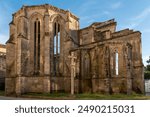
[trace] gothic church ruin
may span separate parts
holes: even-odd
[[[5,82],[6,68],[6,46],[2,44],[0,44],[0,90],[4,90],[5,88]]]
[[[50,5],[46,4],[45,5],[33,6],[23,6],[20,10],[13,14],[13,19],[10,25],[10,37],[6,44],[6,82],[5,86],[6,95],[19,95],[30,92],[46,93],[61,92],[71,93],[71,75],[74,79],[74,93],[125,93],[129,94],[133,91],[139,93],[144,93],[143,63],[142,62],[141,37],[141,32],[127,29],[119,31],[116,31],[116,22],[114,19],[103,22],[96,22],[85,28],[81,29],[79,27],[79,18],[67,10],[60,9]],[[74,64],[73,72],[71,69],[71,60]]]

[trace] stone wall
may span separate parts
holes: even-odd
[[[49,92],[50,89],[49,84],[50,83],[49,78],[39,77],[21,77],[21,88],[22,92],[21,90],[22,93],[33,92],[37,93],[39,92],[43,93],[42,92],[44,93]]]
[[[4,90],[5,88],[5,72],[4,71],[0,71],[0,90]]]
[[[6,69],[6,46],[1,44],[0,45],[0,90],[4,90],[5,88],[5,83]]]
[[[7,78],[6,76],[5,81],[5,92],[6,96],[10,96],[11,95],[15,96],[16,94],[16,78]]]
[[[120,31],[116,31],[116,23],[114,19],[103,22],[94,23],[88,27],[83,29],[79,29],[79,20],[77,17],[67,10],[60,9],[50,5],[46,4],[45,5],[31,6],[24,6],[18,11],[13,15],[13,20],[10,24],[10,37],[7,42],[6,71],[6,95],[14,94],[19,95],[24,93],[33,92],[40,93],[44,92],[48,93],[59,92],[65,92],[70,93],[71,89],[71,83],[70,79],[71,75],[71,64],[69,56],[71,52],[75,52],[74,69],[72,73],[75,78],[75,93],[87,93],[91,92],[96,93],[127,93],[129,94],[133,91],[140,93],[144,93],[144,85],[142,56],[141,45],[141,34],[140,32],[127,29]],[[60,52],[55,53],[59,48]],[[58,38],[59,36],[59,44],[58,44]],[[118,54],[118,58],[116,57]]]

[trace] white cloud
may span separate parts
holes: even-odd
[[[150,15],[150,7],[149,7],[145,9],[141,12],[141,13],[137,15],[134,19],[138,19],[137,20],[141,19],[145,18],[144,19],[148,16]]]
[[[147,62],[146,62],[149,58],[150,55],[145,56],[143,58],[143,63],[145,67],[147,64]]]
[[[9,36],[8,35],[0,34],[0,42],[1,44],[5,44],[8,39],[9,39]]]
[[[103,11],[104,16],[105,15],[109,15],[111,13],[108,11]]]
[[[111,6],[112,9],[117,9],[121,7],[122,3],[120,2],[115,2],[117,3],[113,3]]]
[[[148,22],[150,18],[150,6],[146,8],[142,11],[133,17],[132,18],[128,18],[128,20],[126,20],[124,24],[121,25],[119,29],[121,29],[125,27],[132,28],[130,29],[135,29],[136,28],[137,29],[139,25],[140,27],[139,26],[140,30],[142,26],[143,28],[144,25],[142,23],[146,24],[143,22]],[[145,33],[149,33],[150,31],[150,29],[145,29],[141,30],[141,31]]]
[[[143,11],[133,18],[130,19],[130,23],[131,21],[130,26],[131,24],[130,28],[134,28],[138,26],[143,22],[144,22],[146,18],[150,17],[150,7],[147,8],[146,7]]]

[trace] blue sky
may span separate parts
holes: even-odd
[[[144,64],[145,62],[148,58],[150,55],[150,0],[0,0],[0,12],[1,10],[0,17],[0,43],[6,44],[5,43],[9,37],[9,25],[7,25],[11,22],[12,18],[12,13],[16,12],[18,10],[23,6],[21,5],[34,5],[43,4],[47,3],[62,9],[70,10],[73,13],[80,18],[80,28],[86,27],[87,26],[94,22],[99,22],[115,18],[117,22],[117,30],[128,28],[141,31],[142,33],[142,44],[143,60]]]

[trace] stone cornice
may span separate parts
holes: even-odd
[[[98,22],[94,23],[87,27],[80,29],[80,31],[92,28],[96,29],[96,30],[104,28],[109,26],[116,25],[116,22],[114,20],[113,18],[113,20],[109,20],[105,22]]]
[[[40,9],[44,9],[49,10],[49,9],[54,11],[57,12],[65,14],[69,13],[68,12],[68,10],[66,10],[60,9],[54,6],[47,4],[43,4],[45,5],[38,5],[28,6],[24,6],[19,10],[15,13],[14,12],[13,16],[16,16],[24,12],[24,8],[26,10],[35,10],[38,9],[36,10]],[[75,19],[78,20],[79,20],[79,18],[70,12],[70,16]]]
[[[120,36],[113,38],[108,39],[104,39],[99,41],[94,42],[81,45],[79,46],[81,47],[91,45],[97,44],[100,45],[103,43],[103,44],[107,43],[112,44],[118,44],[116,43],[120,44],[124,41],[124,37],[126,37],[126,40],[131,40],[136,39],[131,37],[136,37],[141,35],[142,34],[138,31],[134,31],[136,32],[133,32],[127,35],[128,34]],[[116,41],[114,40],[118,41],[119,40],[122,42],[116,42],[118,43],[114,42],[110,42],[112,41]]]

